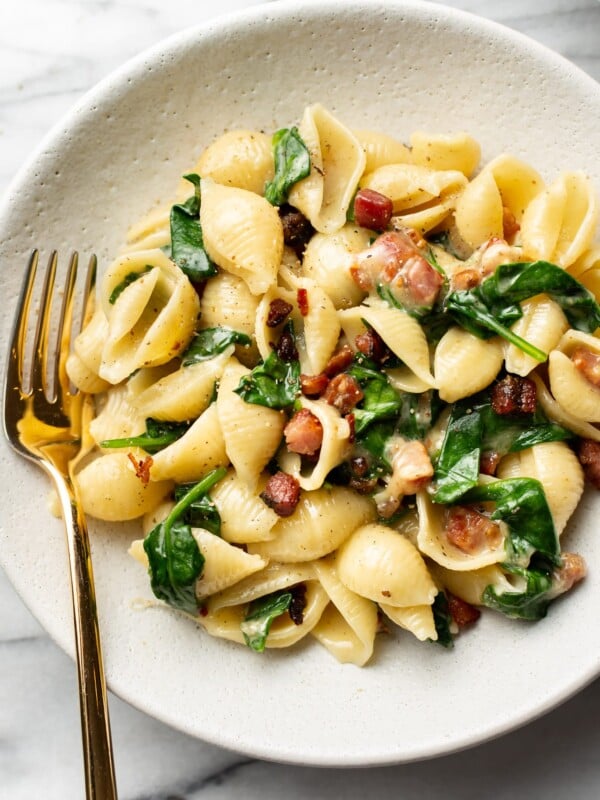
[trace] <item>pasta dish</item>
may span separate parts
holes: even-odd
[[[140,519],[143,535],[129,550],[146,568],[155,597],[196,620],[210,634],[261,650],[291,646],[310,634],[340,661],[363,665],[372,657],[378,632],[397,626],[420,639],[451,646],[458,631],[477,621],[483,607],[518,619],[541,620],[552,601],[585,577],[585,561],[568,547],[567,525],[588,483],[600,488],[600,246],[594,243],[598,213],[594,189],[583,171],[563,172],[548,184],[532,166],[505,152],[482,166],[480,146],[469,134],[413,132],[408,145],[385,133],[350,128],[319,103],[307,107],[297,125],[274,132],[233,129],[209,144],[173,193],[173,201],[132,226],[126,244],[102,277],[98,300],[66,363],[73,384],[96,399],[87,452],[78,464],[77,483],[83,509],[92,517],[113,522]]]

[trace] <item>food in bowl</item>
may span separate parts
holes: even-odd
[[[76,478],[86,514],[112,522],[141,518],[146,538],[132,543],[131,553],[146,565],[155,596],[196,619],[209,632],[255,649],[289,646],[310,634],[342,661],[363,665],[371,658],[378,632],[393,623],[421,639],[451,645],[457,630],[477,620],[482,605],[516,618],[540,619],[554,598],[570,590],[586,573],[582,556],[561,550],[560,536],[583,494],[585,476],[599,485],[600,433],[599,248],[594,245],[598,205],[590,182],[582,172],[565,172],[548,186],[533,167],[506,153],[480,166],[480,146],[467,132],[447,135],[416,131],[407,145],[381,131],[355,130],[318,103],[307,107],[297,125],[267,133],[243,129],[228,131],[209,144],[177,188],[173,202],[132,227],[127,244],[103,276],[98,305],[76,342],[67,367],[76,386],[97,397],[97,413],[90,425],[92,446]]]

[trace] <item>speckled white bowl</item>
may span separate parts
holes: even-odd
[[[0,350],[3,354],[25,257],[32,246],[97,253],[104,266],[122,242],[128,226],[162,198],[168,199],[178,178],[205,144],[228,127],[258,127],[269,131],[298,121],[305,105],[319,100],[351,126],[379,128],[405,139],[415,127],[443,131],[465,129],[480,139],[485,160],[505,150],[530,162],[551,180],[561,167],[586,170],[599,185],[600,87],[563,59],[516,33],[466,14],[421,2],[318,1],[272,3],[181,33],[130,62],[94,89],[51,133],[13,183],[0,213],[0,261],[5,309]],[[407,761],[447,753],[506,732],[556,705],[598,675],[600,664],[600,540],[594,529],[600,503],[587,495],[569,534],[569,547],[585,553],[591,574],[570,598],[555,604],[546,620],[534,625],[512,622],[490,613],[450,651],[405,637],[379,641],[373,663],[365,669],[339,665],[315,643],[259,657],[243,648],[205,636],[190,622],[162,609],[138,610],[135,599],[150,596],[144,573],[125,553],[133,531],[93,525],[93,553],[108,681],[112,690],[138,707],[188,733],[246,753],[282,761],[328,765],[363,765]],[[60,645],[72,653],[72,625],[62,525],[47,514],[45,477],[14,456],[2,442],[0,456],[2,511],[0,541],[2,565],[31,609]]]

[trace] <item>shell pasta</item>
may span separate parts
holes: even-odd
[[[533,166],[506,152],[481,165],[481,144],[465,131],[415,131],[406,139],[356,126],[317,103],[302,110],[295,123],[270,133],[241,127],[207,142],[188,175],[175,176],[171,202],[133,225],[121,252],[104,273],[94,309],[66,361],[69,377],[81,391],[94,396],[95,416],[89,423],[89,451],[77,460],[75,478],[86,514],[113,523],[138,519],[143,536],[129,550],[147,571],[154,596],[197,622],[204,633],[259,651],[307,642],[324,648],[340,662],[363,666],[379,651],[379,631],[393,629],[401,638],[452,646],[457,634],[487,612],[518,619],[541,620],[556,597],[569,591],[586,575],[585,560],[573,548],[570,522],[585,492],[600,487],[600,337],[598,207],[594,186],[583,172],[564,171],[546,182]]]

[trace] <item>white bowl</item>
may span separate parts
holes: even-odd
[[[127,227],[161,199],[169,199],[179,177],[214,136],[231,127],[255,127],[269,131],[298,121],[306,104],[320,101],[350,126],[376,128],[406,139],[415,128],[442,131],[467,130],[481,142],[484,160],[507,151],[533,164],[550,181],[562,168],[583,169],[600,184],[600,152],[596,146],[600,109],[600,87],[562,58],[514,32],[450,8],[425,2],[307,1],[263,5],[178,34],[130,62],[95,88],[51,133],[11,185],[0,214],[0,257],[6,314],[2,323],[2,353],[26,256],[32,247],[96,254],[105,266],[124,240]],[[133,529],[93,524],[93,553],[108,683],[112,690],[136,706],[186,732],[244,753],[282,761],[328,765],[364,765],[407,761],[447,753],[501,734],[552,708],[594,678],[599,672],[600,540],[593,532],[599,501],[587,494],[569,533],[569,547],[585,554],[591,574],[572,596],[556,603],[545,620],[530,626],[489,613],[449,651],[405,637],[379,642],[373,663],[365,669],[339,665],[315,643],[261,656],[203,634],[195,625],[165,609],[140,610],[135,598],[150,596],[146,577],[126,553]],[[1,561],[11,580],[42,624],[64,649],[72,653],[72,625],[62,524],[48,515],[46,504],[48,487],[44,476],[14,456],[3,442],[0,461],[2,498]]]

